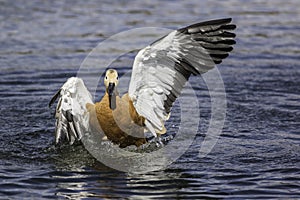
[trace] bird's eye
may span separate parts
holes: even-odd
[[[119,78],[120,77],[116,77],[117,81]]]
[[[108,78],[106,75],[105,79],[107,80]]]

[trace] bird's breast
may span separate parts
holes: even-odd
[[[110,109],[108,95],[105,95],[100,102],[95,104],[95,108],[98,121],[102,129],[107,137],[112,141],[123,146],[127,146],[132,144],[136,145],[137,141],[140,144],[144,143],[144,128],[136,123],[135,122],[132,117],[132,112],[133,112],[127,97],[122,97],[116,96],[116,107],[114,110]]]

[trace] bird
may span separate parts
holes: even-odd
[[[80,141],[85,133],[83,130],[88,130],[90,126],[99,127],[98,129],[104,133],[108,140],[122,148],[132,145],[139,147],[148,142],[145,132],[149,132],[156,138],[166,133],[165,123],[170,117],[172,106],[190,77],[200,75],[214,68],[216,64],[220,64],[229,54],[233,49],[233,45],[236,44],[234,31],[236,27],[231,18],[223,18],[196,23],[173,31],[137,52],[133,64],[131,77],[128,92],[121,97],[118,92],[119,76],[116,69],[108,69],[104,76],[105,93],[100,101],[94,103],[90,94],[82,79],[77,77],[72,77],[67,80],[49,102],[49,108],[58,98],[58,101],[55,112],[56,123],[55,132],[55,142],[56,144],[65,139],[72,145],[75,141]]]

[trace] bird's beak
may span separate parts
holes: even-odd
[[[109,103],[110,109],[114,110],[116,107],[116,96],[114,91],[115,89],[115,83],[109,83],[107,90],[109,97]]]
[[[109,83],[108,87],[107,91],[108,90],[109,97],[110,96],[112,96],[114,92],[115,84],[116,83]]]

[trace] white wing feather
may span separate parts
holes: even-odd
[[[64,84],[61,88],[58,94],[59,96],[58,104],[57,104],[55,116],[56,120],[55,140],[57,144],[64,136],[72,145],[75,140],[80,140],[85,132],[89,129],[89,113],[87,112],[86,105],[88,103],[93,104],[92,97],[85,85],[82,79],[75,77],[70,77]],[[55,99],[51,101],[52,103]]]
[[[219,64],[222,60],[228,56],[228,52],[232,50],[232,46],[235,42],[233,39],[236,35],[226,31],[235,29],[235,25],[229,24],[232,19],[222,19],[204,22],[192,25],[172,32],[154,43],[139,51],[134,60],[132,74],[128,93],[138,114],[145,118],[145,124],[149,131],[155,135],[164,129],[164,122],[168,119],[172,105],[176,99],[180,94],[183,87],[191,74],[196,75],[204,73],[213,68],[215,64]]]

